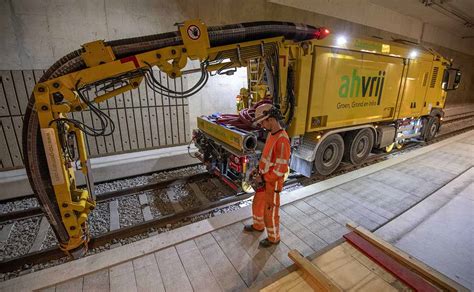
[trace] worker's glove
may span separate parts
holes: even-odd
[[[250,178],[250,183],[255,191],[257,192],[259,191],[263,191],[265,186],[265,182],[261,173],[258,169],[254,169],[251,173]]]

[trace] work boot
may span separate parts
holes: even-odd
[[[264,238],[266,239],[261,240],[259,244],[261,247],[265,248],[269,247],[273,245],[276,245],[280,243],[280,241],[274,242],[270,241],[268,238]]]
[[[254,228],[253,225],[245,225],[244,227],[244,231],[249,232],[263,232],[264,230],[265,229],[259,230]]]

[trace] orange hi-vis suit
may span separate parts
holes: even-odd
[[[280,193],[283,187],[285,176],[288,170],[288,164],[290,156],[290,145],[287,133],[282,129],[273,134],[269,133],[259,163],[259,170],[262,175],[266,185],[260,189],[257,189],[253,199],[252,209],[253,215],[253,229],[260,230],[267,229],[268,240],[272,242],[278,242],[280,239],[279,216],[280,198]]]

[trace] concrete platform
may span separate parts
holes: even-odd
[[[395,220],[377,230],[376,234],[408,253],[463,285],[470,290],[474,290],[474,183],[474,168],[470,168],[426,199],[403,214]]]
[[[281,228],[282,241],[278,246],[268,249],[259,249],[258,242],[267,235],[242,233],[242,228],[252,215],[250,207],[195,223],[124,246],[91,256],[0,283],[1,291],[25,291],[39,289],[46,291],[80,290],[143,291],[149,290],[166,291],[213,291],[244,290],[256,287],[292,265],[286,253],[291,249],[296,249],[306,256],[311,255],[337,240],[348,231],[344,226],[345,222],[352,221],[370,230],[400,226],[401,218],[410,214],[411,207],[418,208],[423,207],[426,200],[432,200],[440,192],[450,193],[446,197],[472,200],[472,193],[450,185],[473,180],[474,152],[474,130],[460,135],[355,171],[287,193],[282,193]],[[431,208],[424,208],[427,218],[449,204],[430,204]],[[456,274],[464,275],[473,269],[461,262]],[[469,235],[466,222],[455,221],[456,228]],[[405,232],[407,240],[402,236],[399,245],[416,246],[404,242],[414,242]],[[456,236],[451,241],[465,240],[466,236]],[[427,224],[427,230],[432,230],[432,224]]]
[[[101,182],[133,176],[199,163],[199,160],[188,155],[187,145],[144,151],[100,157],[91,159],[94,181]],[[10,171],[0,172],[0,200],[4,200],[33,194],[24,168]],[[85,184],[85,179],[80,171],[76,171],[77,181],[78,185]],[[190,148],[191,155],[198,150],[194,147]]]

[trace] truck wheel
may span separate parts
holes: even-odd
[[[367,157],[370,153],[372,149],[374,141],[374,136],[372,130],[365,128],[360,130],[348,132],[345,136],[344,142],[345,142],[344,160],[351,163],[355,165],[362,163]]]
[[[314,163],[317,173],[324,175],[328,175],[334,171],[339,165],[342,159],[344,151],[344,142],[342,138],[339,134],[332,134],[322,141],[318,148],[316,152]]]
[[[424,139],[425,141],[429,141],[433,139],[436,135],[438,131],[440,125],[440,121],[438,117],[430,117],[427,123],[426,122],[426,127],[427,127],[424,132]]]

